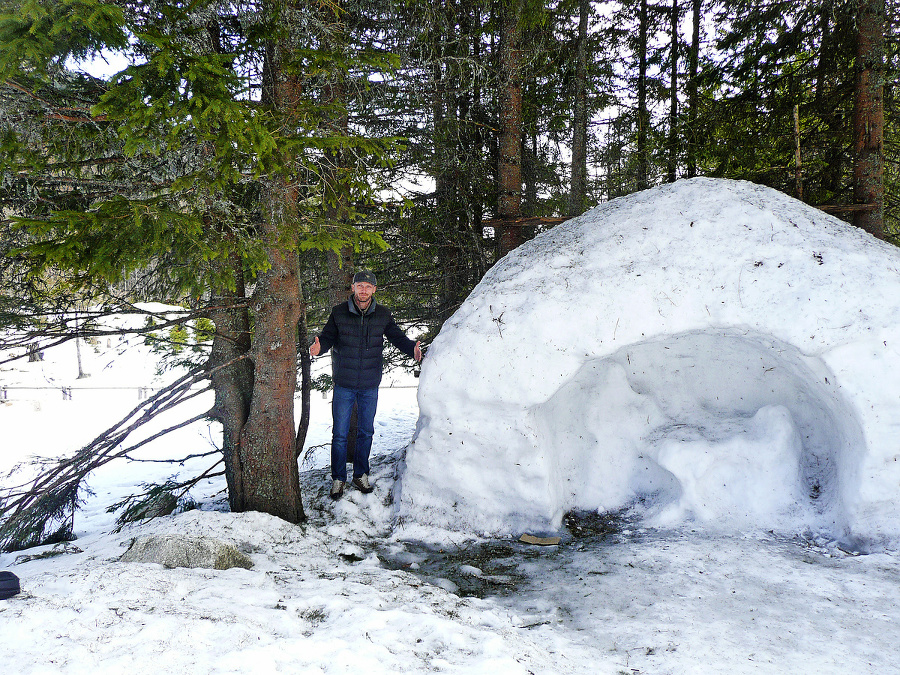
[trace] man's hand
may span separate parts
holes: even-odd
[[[321,351],[321,347],[318,336],[316,337],[312,345],[310,345],[309,351],[311,355],[315,357],[319,355]]]
[[[417,341],[415,345],[414,352],[414,357],[417,362],[422,362],[423,354],[421,348],[421,342]]]

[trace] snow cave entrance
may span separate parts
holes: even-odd
[[[801,522],[836,532],[846,529],[848,501],[856,490],[858,468],[864,447],[863,429],[824,362],[770,336],[739,330],[706,330],[667,336],[627,346],[609,357],[587,361],[549,400],[532,410],[536,430],[553,451],[547,454],[554,500],[566,510],[577,509],[606,511],[639,502],[647,508],[647,517],[663,525],[686,517],[714,524],[762,525],[770,529]]]

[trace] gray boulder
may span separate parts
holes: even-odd
[[[139,562],[160,564],[168,568],[183,567],[223,570],[235,567],[249,569],[254,566],[250,558],[225,542],[209,537],[173,535],[151,535],[135,538],[128,549],[120,558],[120,562]]]

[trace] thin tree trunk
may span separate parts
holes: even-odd
[[[648,139],[649,115],[647,107],[647,57],[648,11],[647,0],[641,0],[640,6],[638,54],[639,58],[637,116],[637,137],[636,141],[637,157],[637,165],[636,186],[639,191],[649,188],[649,170]]]
[[[856,23],[858,31],[855,100],[853,116],[854,140],[854,198],[856,204],[867,205],[867,209],[855,211],[853,224],[880,238],[884,238],[884,186],[883,182],[884,160],[884,113],[883,109],[885,0],[859,0]]]
[[[502,5],[500,61],[501,79],[500,104],[500,135],[498,168],[499,178],[498,217],[506,221],[501,227],[499,255],[503,256],[524,242],[522,227],[511,222],[521,217],[522,179],[521,167],[523,118],[522,111],[522,26],[524,6],[523,0],[504,0]]]
[[[230,278],[233,288],[228,284],[211,289],[208,317],[216,327],[206,368],[212,371],[211,384],[215,393],[215,401],[210,416],[222,425],[222,449],[230,511],[241,512],[246,509],[245,481],[241,455],[241,433],[248,419],[253,391],[253,365],[248,356],[251,346],[251,333],[249,307],[247,303],[243,260],[236,254],[215,263],[222,278]],[[215,21],[206,25],[210,51],[220,55],[225,53],[221,38],[221,26]],[[205,225],[210,229],[216,228],[217,224],[212,216],[208,216]],[[211,195],[208,202],[211,213]]]
[[[702,0],[692,0],[693,30],[690,55],[689,87],[687,145],[687,177],[691,178],[697,176],[697,158],[698,140],[697,127],[699,96],[698,74],[699,68],[700,33],[702,5]]]
[[[232,512],[243,512],[245,507],[243,469],[241,462],[240,440],[241,432],[248,416],[253,387],[253,365],[248,359],[236,360],[248,353],[251,345],[249,315],[245,297],[244,278],[240,257],[228,261],[235,283],[235,291],[224,289],[211,296],[209,318],[215,325],[215,332],[207,368],[214,369],[229,362],[233,365],[214,371],[211,380],[215,393],[215,404],[211,416],[222,424],[223,432],[222,447],[230,508]]]
[[[75,344],[78,374],[76,379],[83,379],[87,377],[87,376],[83,370],[82,364],[81,351],[80,342],[81,344],[81,338],[78,334],[78,328],[76,332]]]
[[[802,160],[800,126],[799,104],[795,104],[793,112],[794,124],[795,154],[795,191],[797,199],[803,201]]]
[[[440,280],[438,318],[442,323],[453,313],[459,292],[460,263],[457,237],[460,223],[456,197],[459,191],[458,180],[459,127],[452,92],[456,89],[454,75],[456,56],[450,43],[455,27],[452,23],[457,9],[451,3],[435,0],[434,11],[437,22],[434,33],[432,74],[433,78],[432,114],[435,132],[433,150],[436,161],[434,202],[438,228],[445,234],[436,249]]]
[[[832,1],[826,0],[819,10],[819,49],[815,93],[815,105],[819,115],[823,118],[827,133],[827,138],[831,141],[824,149],[824,164],[822,185],[830,195],[838,195],[842,190],[845,156],[844,142],[835,140],[843,137],[844,123],[840,109],[833,105],[833,93],[834,85],[831,75],[835,69],[835,39],[832,27],[834,8]]]
[[[312,358],[309,351],[308,329],[306,304],[301,302],[301,309],[297,333],[299,337],[297,346],[300,364],[301,396],[301,411],[295,441],[295,457],[299,459],[303,451],[308,430],[311,412],[311,364]],[[302,287],[300,293],[302,298]]]
[[[523,198],[521,209],[521,213],[523,217],[536,215],[538,194],[537,183],[538,145],[537,134],[533,132],[528,136],[523,135],[522,142],[523,151],[522,160]],[[533,237],[533,227],[528,227],[524,236]]]
[[[484,204],[482,199],[475,199],[473,194],[475,179],[467,173],[469,201],[472,210],[470,224],[472,229],[473,247],[477,254],[473,267],[473,282],[482,278],[486,272],[486,260],[483,250],[484,230],[483,226],[484,212]],[[480,157],[489,153],[484,140],[483,124],[477,123],[483,120],[484,107],[482,100],[481,77],[478,68],[473,79],[472,102],[472,121],[477,122],[471,125],[471,141],[470,152],[472,157]],[[482,27],[481,8],[479,2],[472,2],[474,32],[471,37],[471,50],[474,63],[480,63],[482,56],[482,40],[480,35]]]
[[[570,190],[568,204],[568,215],[574,216],[582,214],[586,206],[587,179],[587,143],[588,121],[587,93],[588,89],[587,60],[587,43],[590,0],[579,0],[579,21],[576,54],[575,95],[573,119],[573,130]]]
[[[678,71],[678,47],[679,43],[678,28],[678,0],[672,0],[670,21],[671,41],[670,86],[670,100],[668,146],[667,182],[674,183],[677,177],[677,155],[678,107],[677,77]]]

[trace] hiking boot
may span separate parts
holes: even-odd
[[[338,480],[334,480],[331,490],[329,494],[332,500],[337,500],[341,498],[343,494],[344,490],[345,482]]]
[[[355,487],[365,494],[371,493],[374,489],[370,483],[367,474],[360,475],[361,476],[353,478],[352,483]]]

